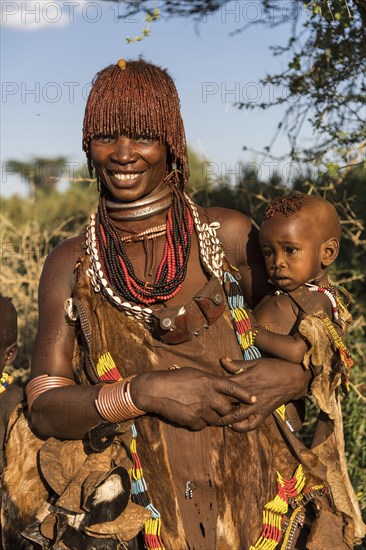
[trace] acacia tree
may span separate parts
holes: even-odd
[[[29,192],[30,198],[34,200],[36,195],[37,191],[48,192],[54,191],[58,182],[62,176],[66,161],[66,157],[49,158],[41,157],[37,157],[28,162],[11,159],[6,162],[7,174],[17,174],[21,176],[22,181],[25,181],[29,186]]]
[[[276,137],[282,131],[287,132],[290,148],[286,156],[297,162],[323,163],[329,175],[336,176],[341,164],[346,166],[358,164],[363,158],[366,142],[366,79],[366,0],[291,0],[284,5],[280,0],[258,0],[261,4],[261,18],[244,26],[236,32],[244,32],[248,26],[255,24],[273,27],[293,21],[286,45],[272,47],[275,54],[289,58],[287,67],[282,73],[263,76],[262,84],[272,84],[279,89],[287,88],[289,95],[285,99],[281,93],[273,102],[256,104],[249,102],[237,103],[238,109],[266,109],[285,102],[285,113],[270,144],[264,148],[263,154],[271,156]],[[202,17],[222,10],[230,0],[160,0],[154,3],[150,0],[119,0],[125,7],[124,13],[129,16],[144,11],[149,24],[158,17],[165,18],[175,16],[190,17],[198,23]],[[302,147],[298,140],[305,121],[310,121],[314,138],[308,148]],[[139,39],[148,34],[149,29]]]

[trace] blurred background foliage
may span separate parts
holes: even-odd
[[[63,193],[54,185],[29,186],[29,197],[12,196],[2,199],[0,233],[3,265],[0,276],[1,293],[12,298],[19,315],[20,351],[14,368],[14,374],[23,385],[28,379],[31,351],[37,327],[37,290],[44,260],[51,249],[61,241],[82,231],[90,213],[96,206],[98,194],[95,181],[89,178],[87,171],[84,167],[75,173]],[[366,465],[365,412],[366,395],[365,364],[366,297],[364,267],[366,263],[366,240],[364,224],[366,217],[366,204],[364,198],[366,166],[359,165],[332,173],[328,169],[314,179],[309,172],[294,179],[290,188],[307,193],[317,193],[331,201],[337,208],[342,224],[342,240],[340,254],[331,272],[333,280],[347,287],[353,298],[350,309],[353,316],[353,320],[347,339],[355,361],[351,375],[351,391],[349,399],[343,398],[344,424],[348,465],[353,484],[365,514],[366,500],[364,473]],[[259,165],[253,163],[236,166],[235,183],[227,177],[221,178],[214,174],[213,163],[190,150],[189,154],[191,170],[190,191],[195,200],[203,206],[218,206],[239,210],[249,216],[259,227],[264,210],[271,199],[289,191],[279,173],[274,172],[268,181],[261,177]],[[310,431],[315,421],[316,408],[313,402],[308,402],[309,416],[306,434]],[[39,158],[24,164],[29,174],[41,169],[30,165],[37,163]],[[54,162],[58,171],[65,160],[58,158]],[[62,171],[57,174],[58,180],[62,178]]]

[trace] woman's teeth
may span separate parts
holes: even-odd
[[[112,175],[120,181],[130,181],[137,178],[140,175],[138,174],[126,174],[116,173]]]

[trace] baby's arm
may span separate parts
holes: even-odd
[[[255,344],[263,353],[296,363],[301,363],[307,348],[305,341],[298,335],[291,336],[289,335],[298,324],[300,314],[299,310],[289,296],[283,295],[272,295],[264,297],[262,301],[256,307],[253,312],[255,317],[254,328],[256,332]]]

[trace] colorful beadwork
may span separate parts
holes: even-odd
[[[185,278],[191,246],[191,237],[193,230],[193,219],[189,209],[184,202],[184,198],[180,196],[180,201],[173,202],[172,208],[168,211],[166,227],[166,241],[162,258],[153,283],[147,283],[136,276],[133,266],[126,252],[123,242],[120,238],[117,230],[111,221],[106,210],[105,200],[101,196],[97,213],[95,227],[96,245],[102,266],[102,270],[113,289],[121,299],[131,300],[139,304],[148,305],[154,304],[160,301],[166,301],[172,298],[178,293]],[[183,214],[179,223],[177,210]],[[105,293],[104,286],[100,290]]]
[[[228,272],[224,272],[224,284],[229,278],[230,284],[230,290],[227,296],[234,329],[239,344],[242,350],[244,359],[247,360],[255,359],[261,357],[259,350],[254,345],[255,337],[253,333],[251,323],[247,312],[244,306],[244,298],[240,286],[234,276]]]
[[[13,378],[8,374],[7,373],[3,373],[0,379],[0,394],[6,391],[6,390],[10,385],[13,382]]]
[[[286,404],[285,406],[284,404],[279,407],[275,411],[282,421],[285,422],[291,431],[291,432],[295,432],[295,430],[291,423],[290,422],[287,417],[286,410]]]
[[[263,515],[263,525],[262,534],[254,546],[251,546],[249,550],[276,550],[283,535],[281,550],[290,550],[295,532],[298,525],[303,525],[305,514],[304,506],[318,494],[323,494],[327,493],[329,489],[326,484],[321,484],[305,489],[306,477],[301,463],[296,469],[292,478],[285,480],[277,471],[278,488],[278,492],[274,499],[267,503],[264,508]],[[293,509],[289,519],[287,516],[289,511],[289,507]]]
[[[161,538],[161,517],[158,511],[149,500],[147,492],[147,486],[144,478],[143,471],[139,456],[137,452],[137,447],[136,443],[137,437],[137,432],[134,422],[131,427],[132,433],[132,439],[130,447],[133,461],[133,467],[129,469],[129,472],[131,480],[131,498],[133,502],[148,509],[151,513],[151,517],[144,523],[144,534],[146,550],[165,550],[164,544]]]
[[[302,506],[298,506],[293,512],[290,518],[283,540],[281,547],[281,550],[287,550],[291,548],[294,536],[298,525],[303,525],[305,517],[305,514],[303,510]]]
[[[244,360],[248,360],[260,358],[261,354],[258,348],[254,346],[255,338],[258,332],[255,327],[253,329],[248,315],[244,307],[244,298],[240,286],[234,276],[228,272],[224,272],[224,283],[228,278],[230,282],[230,291],[227,295],[229,307],[236,336],[242,351]],[[281,420],[286,423],[293,433],[294,429],[286,417],[286,410],[285,405],[281,405],[276,411]]]
[[[275,550],[282,537],[284,520],[288,511],[290,497],[295,497],[300,494],[304,487],[305,483],[305,477],[301,463],[296,469],[292,478],[285,480],[277,471],[277,477],[278,491],[276,496],[264,506],[263,515],[263,525],[262,534],[254,546],[251,546],[249,550]]]
[[[97,374],[101,381],[118,381],[122,379],[122,378],[118,370],[112,357],[108,351],[99,357],[97,365]]]
[[[129,473],[131,480],[131,500],[135,503],[147,508],[151,513],[151,518],[144,523],[144,533],[146,550],[165,550],[165,548],[160,535],[161,531],[161,517],[159,513],[149,500],[147,492],[147,486],[143,475],[143,471],[140,459],[137,450],[137,432],[134,422],[131,427],[132,435],[132,440],[130,446],[133,462],[133,467],[129,469]],[[110,353],[107,352],[100,356],[97,365],[97,372],[101,381],[118,381],[122,379],[120,374]]]
[[[338,351],[341,362],[344,368],[342,370],[342,386],[347,395],[349,392],[349,371],[353,364],[354,363],[350,352],[347,347],[345,343],[334,327],[332,322],[326,315],[322,320],[327,328],[329,333],[333,340],[335,346]]]
[[[326,295],[329,299],[332,305],[332,310],[334,319],[336,320],[340,319],[342,322],[347,323],[347,319],[344,318],[342,314],[347,311],[347,307],[351,304],[351,298],[349,293],[345,288],[341,286],[336,284],[320,285],[316,285],[309,283],[305,283],[305,284],[311,292],[320,292]],[[347,300],[347,304],[344,304],[340,296],[340,292],[345,296]]]

